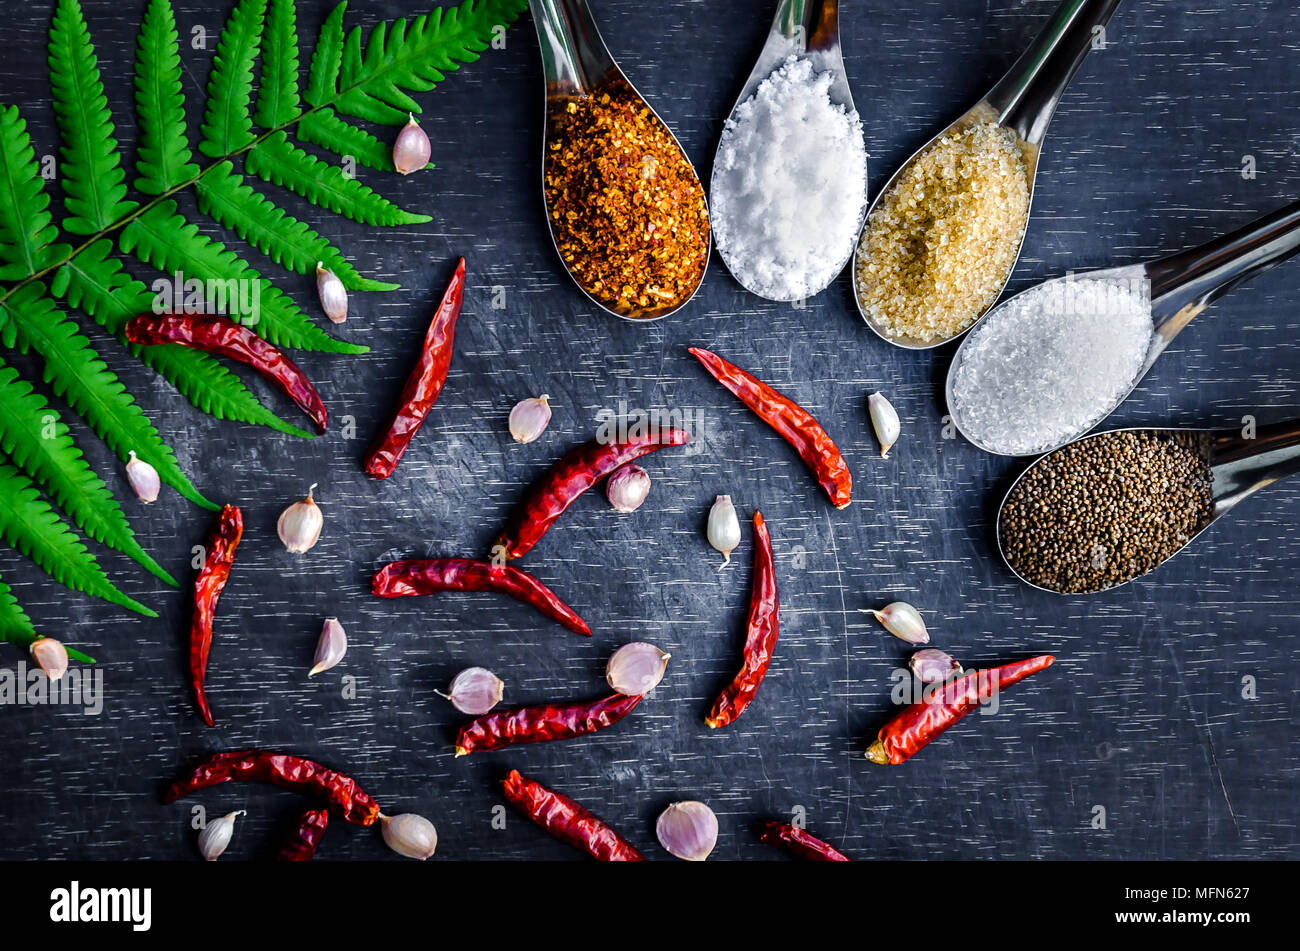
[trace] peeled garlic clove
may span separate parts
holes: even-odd
[[[323,518],[320,508],[314,501],[313,494],[317,484],[312,484],[306,498],[287,507],[278,519],[277,530],[280,539],[290,553],[303,553],[311,549],[319,539],[323,525]]]
[[[651,644],[643,642],[632,642],[621,647],[612,655],[607,665],[607,682],[617,692],[628,696],[643,695],[654,689],[661,681],[665,673],[667,661],[671,656]]]
[[[345,631],[337,618],[331,617],[325,619],[314,657],[313,666],[309,672],[310,677],[334,667],[343,659],[347,649],[347,640]]]
[[[490,711],[502,700],[505,683],[491,671],[481,667],[472,667],[460,672],[451,683],[448,694],[443,695],[461,712],[473,716],[480,716]]]
[[[909,666],[916,677],[923,683],[943,683],[953,675],[962,672],[962,666],[950,655],[938,649],[925,648],[914,653],[909,662]]]
[[[318,262],[316,268],[318,294],[323,311],[330,320],[337,324],[345,322],[348,314],[348,296],[342,281],[330,270],[323,267],[323,262]]]
[[[437,844],[437,834],[434,825],[428,820],[416,814],[404,814],[390,817],[381,815],[381,832],[385,843],[396,852],[406,857],[422,860],[426,860],[434,854]]]
[[[151,503],[157,500],[161,486],[159,474],[152,465],[138,458],[136,454],[133,450],[129,452],[129,460],[126,465],[126,472],[129,483],[140,500],[146,503]]]
[[[712,547],[724,554],[723,568],[730,563],[730,553],[739,545],[741,538],[740,526],[736,510],[729,495],[718,495],[709,513],[707,528],[707,538]]]
[[[924,644],[929,642],[929,635],[925,624],[918,610],[907,602],[895,602],[888,605],[882,610],[869,610],[891,634],[910,644]]]
[[[888,453],[899,437],[901,430],[901,424],[898,414],[887,398],[880,391],[869,396],[869,414],[876,434],[881,446],[881,458],[888,458]]]
[[[552,417],[552,412],[547,394],[522,400],[512,408],[508,421],[509,430],[512,436],[517,442],[526,444],[536,440],[546,429]]]
[[[708,806],[699,801],[684,801],[672,804],[661,814],[656,823],[656,835],[661,845],[673,856],[688,861],[704,861],[715,847],[718,834],[718,822],[716,816]]]
[[[200,833],[198,841],[199,850],[203,858],[208,861],[216,861],[226,850],[232,838],[236,817],[246,815],[246,811],[241,810],[212,821],[208,822]]]
[[[396,170],[404,176],[421,169],[428,164],[431,154],[431,144],[427,135],[415,121],[412,114],[408,113],[409,123],[400,131],[393,148],[393,162]]]
[[[30,654],[35,662],[51,681],[57,681],[63,677],[69,667],[69,658],[65,647],[60,641],[47,637],[38,637],[29,647]]]
[[[614,509],[622,513],[631,513],[642,505],[648,495],[651,485],[651,478],[644,469],[632,463],[627,463],[609,476],[606,485],[607,497]]]

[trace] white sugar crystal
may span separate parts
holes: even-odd
[[[830,100],[831,73],[815,71],[809,59],[791,56],[760,84],[754,95],[739,106],[724,128],[713,175],[711,222],[720,253],[736,279],[753,292],[777,300],[794,300],[812,296],[828,285],[845,265],[855,243],[866,198],[866,152],[859,115]]]
[[[964,345],[954,380],[951,408],[967,437],[988,450],[1015,455],[1039,453],[1085,433],[1099,422],[1131,388],[1147,358],[1153,335],[1149,294],[1144,282],[1115,279],[1095,279],[1084,276],[1047,282],[1008,300],[989,314]]]

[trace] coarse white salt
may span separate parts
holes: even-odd
[[[1147,283],[1110,278],[1089,278],[1085,275],[1046,282],[1012,298],[988,314],[961,349],[952,389],[952,412],[966,436],[987,450],[1016,456],[1043,452],[1082,435],[1101,421],[1129,391],[1145,363],[1154,334]]]
[[[760,84],[753,96],[739,105],[724,127],[712,177],[711,221],[719,252],[730,271],[746,289],[772,300],[800,300],[817,294],[832,282],[852,255],[866,201],[866,153],[862,125],[857,113],[831,101],[832,73],[816,71],[809,59],[791,55]]]

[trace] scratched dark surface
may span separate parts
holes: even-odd
[[[40,628],[98,656],[107,696],[98,717],[70,707],[0,708],[0,858],[175,859],[196,855],[188,805],[161,806],[159,787],[195,754],[258,745],[302,752],[353,773],[389,812],[419,811],[439,826],[441,859],[579,858],[504,805],[497,784],[511,766],[576,797],[657,859],[653,819],[669,801],[704,799],[720,818],[719,859],[779,859],[753,833],[756,823],[805,811],[809,828],[856,858],[1299,858],[1300,638],[1298,482],[1256,497],[1157,575],[1101,597],[1060,599],[1019,585],[989,546],[995,503],[1023,465],[942,437],[941,383],[953,348],[923,355],[890,349],[861,325],[845,275],[801,311],[746,295],[715,258],[698,298],[670,320],[637,327],[596,312],[560,269],[539,210],[540,85],[536,36],[526,15],[497,49],[421,98],[438,169],[403,180],[366,171],[364,181],[435,220],[390,232],[359,228],[269,186],[267,192],[343,246],[365,273],[405,285],[391,294],[356,295],[342,336],[373,345],[366,357],[294,356],[321,387],[334,420],[354,416],[356,433],[305,441],[206,417],[84,320],[203,492],[244,506],[247,532],[221,606],[208,684],[218,726],[208,730],[194,713],[184,671],[191,554],[211,519],[169,490],[147,510],[130,496],[119,466],[82,426],[78,441],[124,501],[142,541],[184,584],[172,591],[119,554],[91,545],[117,584],[163,613],[149,621],[61,588],[5,548],[0,569]],[[1288,0],[1176,3],[1128,0],[1066,94],[1043,155],[1032,222],[1012,290],[1067,271],[1136,261],[1211,238],[1300,194],[1300,11]],[[640,512],[619,516],[596,491],[579,501],[523,563],[589,620],[596,636],[581,639],[514,602],[484,594],[379,602],[368,594],[369,573],[392,557],[485,553],[512,504],[556,455],[593,435],[598,411],[620,405],[702,413],[696,446],[648,457],[654,488]],[[906,155],[983,93],[1046,20],[1053,0],[846,0],[842,13],[847,68],[867,132],[873,193]],[[1236,291],[1191,325],[1112,422],[1228,425],[1296,416],[1300,266],[1291,263]],[[722,121],[764,39],[772,2],[592,0],[611,50],[707,175]],[[891,710],[891,676],[908,652],[859,609],[902,598],[924,609],[937,645],[974,667],[1052,651],[1058,664],[1005,694],[1000,716],[970,718],[902,768],[872,767],[861,752]],[[601,696],[608,653],[639,638],[673,653],[665,683],[618,727],[593,737],[453,759],[451,739],[462,717],[434,692],[466,665],[494,668],[512,704]],[[746,519],[758,507],[772,526],[782,604],[779,650],[756,702],[733,727],[710,732],[702,714],[738,665],[749,582],[750,532],[727,572],[703,538],[704,517],[715,493],[731,493]],[[358,462],[392,402],[456,255],[468,257],[470,284],[449,380],[435,413],[394,477],[377,484]],[[824,421],[855,473],[854,505],[835,512],[791,449],[707,377],[685,351],[696,344],[715,349],[789,393]],[[21,104],[43,155],[57,148],[44,61],[51,2],[6,3],[2,100]],[[213,813],[248,808],[227,858],[267,858],[305,804],[290,792],[229,784],[193,799]],[[85,2],[122,142],[135,140],[128,79],[142,2]],[[313,481],[327,522],[321,542],[307,557],[288,556],[274,536],[275,516]],[[511,404],[541,391],[552,395],[555,422],[538,443],[514,445],[504,425]],[[352,645],[342,666],[309,682],[305,677],[322,617],[339,616]],[[904,417],[900,446],[882,462],[868,425],[865,397],[882,388]],[[320,859],[391,859],[377,835],[335,822]],[[178,3],[180,33],[220,31],[226,4]],[[310,281],[286,274],[227,234],[257,268],[315,313]],[[182,55],[192,129],[214,45]],[[424,6],[356,0],[348,22],[368,25]],[[305,45],[328,9],[315,1],[297,5]],[[287,420],[295,410],[257,380],[252,383]],[[15,667],[20,652],[1,646],[0,665]]]

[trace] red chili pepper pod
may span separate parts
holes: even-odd
[[[445,384],[452,356],[456,323],[462,309],[466,274],[465,260],[462,256],[431,321],[418,358],[405,384],[395,412],[385,432],[376,442],[365,463],[365,471],[374,478],[387,479],[395,470],[411,442],[436,403]]]
[[[376,596],[388,598],[423,595],[446,591],[492,591],[505,594],[534,607],[544,615],[578,633],[588,636],[592,633],[586,623],[552,591],[532,576],[511,566],[459,558],[410,560],[390,563],[379,570],[372,579],[372,591]]]
[[[456,743],[456,757],[475,752],[495,750],[512,744],[562,740],[604,729],[618,722],[643,699],[642,695],[615,694],[600,700],[559,705],[544,705],[496,711],[474,719],[459,730]]]
[[[755,511],[753,521],[755,532],[755,550],[749,615],[742,667],[734,679],[716,699],[705,722],[711,728],[718,728],[729,724],[739,717],[753,699],[764,678],[774,653],[779,631],[779,597],[775,580],[774,560],[769,532],[760,512]]]
[[[285,841],[276,857],[277,861],[309,861],[313,859],[316,850],[328,826],[329,814],[327,808],[308,809],[303,815],[297,828]]]
[[[866,756],[871,762],[881,765],[896,765],[904,762],[947,729],[988,700],[994,693],[1050,666],[1055,658],[1050,655],[1042,655],[987,670],[973,671],[927,691],[922,700],[907,706],[897,714],[880,730],[877,738],[866,751]]]
[[[767,823],[760,837],[760,842],[782,848],[799,858],[814,861],[827,861],[848,862],[849,858],[827,843],[792,825],[773,821]]]
[[[558,839],[585,851],[600,861],[645,861],[644,856],[609,826],[575,801],[511,770],[503,784],[506,797],[532,820]]]
[[[846,508],[851,502],[851,473],[837,446],[814,417],[792,400],[750,374],[705,349],[693,347],[688,351],[696,357],[710,374],[792,445],[816,476],[819,482],[837,508]]]
[[[203,564],[196,579],[194,605],[190,637],[190,678],[199,712],[208,726],[215,726],[205,689],[206,672],[212,640],[215,613],[220,596],[228,579],[236,549],[242,536],[242,515],[240,509],[232,505],[226,505],[221,509],[214,528],[206,543]]]
[[[512,513],[498,543],[508,559],[518,558],[527,553],[546,533],[555,521],[581,495],[602,479],[629,462],[661,448],[682,445],[690,441],[690,434],[682,430],[668,429],[618,442],[602,442],[594,440],[571,451],[554,464],[543,480],[532,488]]]
[[[158,315],[149,314],[135,317],[126,325],[125,334],[128,340],[140,346],[175,344],[230,358],[253,368],[283,392],[316,423],[322,433],[326,430],[328,414],[319,394],[308,378],[284,353],[249,329],[223,316],[178,314]]]

